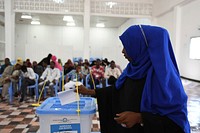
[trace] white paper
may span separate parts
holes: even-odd
[[[62,105],[63,105],[71,103],[77,101],[81,100],[80,99],[79,94],[77,97],[77,93],[73,91],[76,89],[68,89],[70,90],[66,90],[62,92],[59,92],[58,95],[59,100],[60,98],[61,104]]]
[[[74,89],[75,89],[77,83],[78,87],[79,86],[83,84],[80,82],[69,81],[69,82],[64,85],[65,90]]]

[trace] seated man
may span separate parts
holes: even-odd
[[[104,67],[99,64],[101,64],[101,60],[99,59],[96,60],[96,65],[95,65],[91,68],[92,76],[93,76],[91,79],[90,77],[90,81],[89,79],[90,83],[91,89],[94,89],[94,87],[92,79],[93,78],[94,80],[95,87],[97,84],[101,84],[101,82],[104,88],[105,86],[104,71]]]
[[[4,63],[5,64],[0,67],[0,74],[2,74],[7,66],[11,65],[10,60],[9,58],[5,58]]]
[[[104,74],[104,78],[108,79],[108,84],[113,85],[121,74],[120,70],[116,67],[115,62],[112,60],[110,63],[110,67],[106,69],[106,70]]]
[[[68,74],[70,71],[74,69],[74,65],[73,65],[71,61],[70,63],[70,60],[64,64],[64,75]]]
[[[84,64],[85,65],[81,67],[81,71],[83,75],[83,84],[86,85],[86,76],[90,73],[89,62],[85,62]]]
[[[33,69],[24,65],[24,67],[23,65],[21,69],[22,71],[22,78],[21,91],[20,89],[21,93],[21,97],[19,102],[23,102],[24,98],[26,94],[27,88],[28,86],[36,84],[35,83],[36,77],[34,72]]]
[[[66,80],[65,89],[68,89],[66,87],[67,85],[70,80],[76,82],[77,81],[81,81],[83,79],[83,75],[81,71],[81,66],[75,66],[75,69],[77,70],[73,70],[66,75],[66,79],[64,80]]]
[[[49,86],[49,88],[51,91],[51,96],[54,96],[54,86],[56,83],[56,81],[58,81],[60,77],[60,70],[57,68],[55,68],[55,64],[52,60],[50,63],[50,68],[47,67],[40,78],[39,83],[39,90],[41,90],[45,82],[45,86]]]
[[[43,71],[44,71],[42,66],[38,65],[36,61],[33,61],[32,65],[33,63],[32,67],[35,73],[37,73],[39,77],[42,75]]]
[[[10,82],[14,82],[14,83],[18,82],[18,81],[20,74],[20,70],[23,63],[22,62],[18,62],[16,65],[12,66],[10,66],[6,67],[6,68],[3,73],[1,78],[0,79],[0,86],[4,87],[2,89],[2,93],[0,97],[2,101],[5,101],[6,100],[5,97],[7,95],[9,86],[10,86]]]

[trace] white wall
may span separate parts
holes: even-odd
[[[0,25],[0,41],[5,41],[5,27],[4,27]]]
[[[123,45],[122,45],[120,40],[119,37],[126,29],[132,25],[143,24],[149,25],[151,24],[151,20],[147,18],[145,19],[130,19],[127,21],[122,25],[118,28],[118,39],[116,52],[118,53],[116,53],[118,58],[117,59],[118,65],[119,63],[123,70],[125,68],[128,62],[124,57],[121,51],[122,51],[123,47]]]
[[[54,54],[64,62],[69,58],[71,59],[74,57],[83,57],[83,28],[81,27],[70,27],[58,26],[36,25],[38,26],[32,25],[25,25],[17,24],[16,27],[16,57],[22,57],[23,59],[30,58],[32,62],[34,60],[39,61],[44,57],[45,57],[50,53]],[[116,50],[118,35],[118,29],[116,28],[91,28],[90,33],[90,56],[92,57],[96,57],[107,58],[110,60],[115,60],[117,59]]]
[[[153,7],[158,11],[153,13],[155,17],[157,14],[156,21],[156,25],[159,25],[164,27],[168,30],[171,37],[172,43],[175,50],[176,57],[178,64],[181,76],[197,80],[200,80],[200,61],[198,60],[193,60],[189,59],[189,48],[190,38],[193,36],[200,36],[200,32],[198,29],[200,25],[200,18],[196,16],[199,16],[200,8],[200,1],[198,0],[193,0],[189,1],[183,0],[177,0],[169,2],[171,3],[171,4],[167,6],[172,11],[168,11],[164,9],[166,8],[165,4],[164,0],[163,0],[156,2],[158,0],[155,0],[155,6],[158,5],[156,6],[158,7]],[[175,8],[180,9],[180,13],[177,13],[177,9]],[[160,14],[159,12],[158,8],[159,9],[160,9]]]
[[[190,38],[193,36],[200,36],[200,30],[197,29],[200,27],[200,17],[198,17],[200,12],[200,1],[198,0],[196,0],[182,7],[182,18],[181,23],[182,21],[181,30],[181,45],[180,49],[181,53],[180,58],[180,68],[182,76],[187,77],[193,79],[200,80],[200,60],[193,60],[189,59],[189,50]]]
[[[154,0],[153,7],[153,16],[156,17],[157,17],[173,9],[175,6],[180,5],[187,4],[187,3],[195,0]]]
[[[90,56],[93,57],[97,57],[108,58],[110,60],[116,60],[116,51],[118,35],[118,29],[116,28],[90,28]]]
[[[174,35],[174,20],[175,22],[174,17],[174,13],[175,12],[172,11],[168,12],[164,14],[161,16],[157,17],[157,24],[153,24],[155,25],[159,24],[158,25],[167,29],[169,33],[173,48],[175,48]]]
[[[143,25],[141,24],[147,25],[151,25],[152,22],[150,18],[139,18],[135,19],[130,19],[124,23],[124,24],[120,26],[118,32],[120,36],[128,27],[129,27],[133,25],[139,25],[137,24]]]
[[[50,53],[54,54],[59,58],[60,58],[64,61],[75,56],[82,56],[83,50],[82,52],[83,46],[83,28],[79,27],[72,27],[74,28],[68,27],[60,26],[34,25],[25,25],[17,24],[16,27],[16,57],[21,57],[24,59],[29,58],[33,61],[34,60],[39,61],[44,57],[45,57]]]
[[[0,60],[3,60],[5,57],[5,42],[4,44],[5,40],[5,27],[4,27],[0,25]]]

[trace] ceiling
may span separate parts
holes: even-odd
[[[96,27],[96,24],[99,23],[104,23],[105,25],[105,27],[112,28],[117,28],[119,27],[129,19],[130,18],[120,17],[111,17],[95,16],[91,16],[90,19],[90,26],[92,27]],[[33,20],[38,19],[36,20],[40,20],[41,25],[45,25],[62,26],[66,26],[66,22],[62,20],[64,15],[58,14],[54,14],[36,13],[32,13],[31,15]],[[109,1],[107,0],[91,0],[92,3],[93,1],[95,11],[101,10],[100,9],[101,7],[102,11],[105,7],[105,2]],[[16,15],[15,20],[16,24],[30,24],[32,20],[24,19],[21,18],[22,13],[18,12],[16,12]],[[84,20],[83,15],[71,15],[75,21],[76,26],[79,27],[84,27]],[[127,4],[118,4],[123,7],[118,8],[120,9],[116,8],[116,11],[120,11],[120,13],[122,8],[123,10],[121,11],[126,12],[125,8],[128,7],[129,7],[127,11],[132,12],[133,12],[132,6],[134,7],[134,3],[130,3],[127,7]],[[151,3],[154,1],[152,0],[144,0],[140,1],[136,0],[112,0],[115,2],[122,2],[120,3],[127,2],[133,2],[133,1],[141,3]],[[74,2],[79,2],[76,0],[65,0],[65,3],[70,3],[71,1],[71,4],[67,4],[71,7],[71,6],[73,7],[74,6]],[[48,2],[53,0],[40,0],[43,2]],[[140,8],[138,4],[135,4],[136,7],[134,8]],[[0,15],[4,17],[4,13],[0,12]],[[31,0],[26,0],[29,1],[31,4],[32,0]],[[27,5],[23,5],[24,9]],[[21,8],[17,10],[20,10],[24,11]],[[29,8],[27,7],[28,9],[33,7],[31,6]],[[102,6],[97,6],[98,4]],[[144,6],[144,7],[148,8],[149,7]],[[102,3],[102,2],[104,2],[103,6]],[[56,6],[54,8],[58,9],[56,7]],[[66,7],[64,8],[68,8],[70,7]],[[22,7],[19,5],[18,5],[18,6]],[[43,8],[42,5],[41,8]],[[144,8],[142,7],[141,7],[142,9]],[[74,11],[76,9],[75,7]],[[82,1],[84,0],[80,0]]]
[[[118,28],[119,27],[129,19],[127,18],[113,17],[106,17],[96,16],[92,16],[91,18],[90,25],[91,23],[91,27],[95,27],[97,23],[105,23],[105,27],[114,28]]]
[[[33,20],[40,20],[41,25],[45,25],[62,26],[66,26],[66,22],[62,20],[64,15],[54,14],[31,14]],[[129,19],[128,18],[110,17],[109,17],[91,16],[90,21],[90,23],[91,27],[95,27],[97,23],[105,23],[105,27],[112,28],[116,28],[120,26],[125,22]],[[21,17],[22,13],[16,13],[16,20],[15,20],[17,24],[30,24],[32,20],[26,19],[22,19]],[[83,27],[83,16],[81,15],[72,15],[77,27]]]

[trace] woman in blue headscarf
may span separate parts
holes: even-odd
[[[98,105],[101,129],[101,133],[190,133],[190,127],[187,116],[187,95],[185,94],[172,48],[168,33],[166,29],[160,27],[141,25],[136,25],[128,28],[120,37],[120,39],[124,47],[122,52],[129,62],[126,68],[116,82],[115,86],[94,90],[89,90],[82,86],[79,87],[79,92],[83,94],[88,94],[96,96],[98,101]]]

